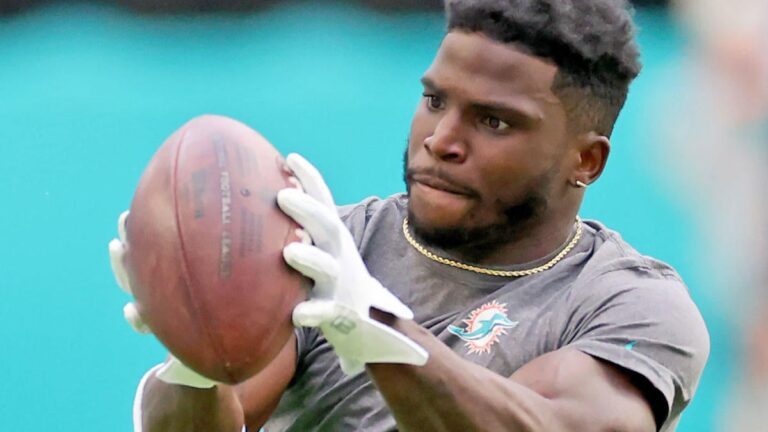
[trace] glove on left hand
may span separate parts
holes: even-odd
[[[217,383],[192,370],[170,354],[168,359],[156,369],[155,374],[162,381],[171,384],[183,385],[196,388],[212,388]],[[124,261],[128,248],[126,232],[126,225],[129,212],[125,210],[118,219],[118,237],[109,242],[109,251],[112,270],[118,285],[125,292],[133,296],[128,273],[125,268]],[[143,334],[151,334],[151,329],[144,323],[134,303],[130,302],[123,307],[123,315],[126,320],[136,332]]]

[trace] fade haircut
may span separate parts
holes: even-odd
[[[593,131],[609,137],[620,112],[626,100],[630,83],[640,72],[639,50],[635,40],[635,30],[627,0],[446,0],[445,4],[449,31],[458,30],[481,33],[499,42],[512,44],[530,54],[551,61],[558,69],[552,88],[553,93],[561,99],[568,115],[569,128],[575,132]]]

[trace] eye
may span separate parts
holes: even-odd
[[[483,116],[481,119],[481,123],[490,129],[497,132],[501,132],[506,130],[512,127],[507,123],[494,116]]]
[[[427,108],[433,111],[441,110],[445,107],[445,103],[441,97],[434,95],[425,93],[423,95],[426,101]]]

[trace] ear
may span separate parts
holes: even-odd
[[[574,183],[579,181],[589,185],[596,181],[602,173],[607,162],[610,151],[610,139],[594,132],[589,132],[579,137],[576,149],[576,163],[570,181]]]

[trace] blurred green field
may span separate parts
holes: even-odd
[[[207,112],[232,116],[259,130],[283,152],[298,151],[320,167],[340,203],[349,203],[370,195],[384,196],[402,190],[402,156],[412,111],[420,96],[419,76],[429,63],[442,35],[443,16],[434,14],[386,15],[348,6],[315,2],[277,7],[258,14],[161,17],[141,17],[110,7],[78,4],[37,9],[23,15],[0,18],[0,239],[0,334],[3,389],[0,393],[0,431],[130,431],[131,404],[136,383],[145,370],[162,359],[165,351],[152,338],[135,335],[122,320],[121,307],[129,299],[115,286],[109,267],[106,244],[114,236],[116,216],[127,207],[143,167],[166,136],[191,117]],[[648,122],[659,108],[654,103],[669,69],[678,61],[683,39],[664,15],[652,12],[638,13],[646,70],[635,85],[615,136],[612,156],[605,175],[590,191],[582,216],[598,218],[619,231],[639,250],[672,263],[683,274],[705,316],[713,338],[712,356],[696,399],[684,417],[679,431],[710,431],[733,363],[729,330],[708,293],[706,271],[697,264],[697,227],[690,222],[692,210],[679,206],[656,170],[652,150],[659,145]]]

